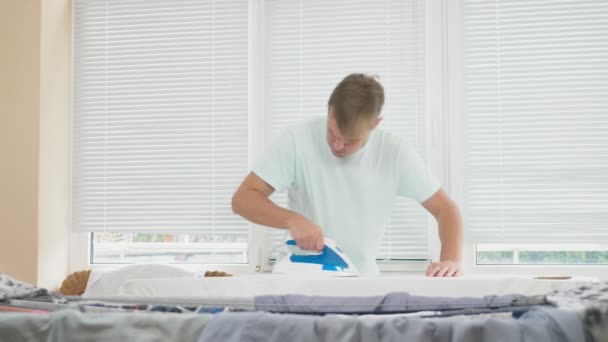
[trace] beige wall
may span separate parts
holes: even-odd
[[[58,286],[67,273],[68,262],[69,182],[70,72],[70,47],[71,39],[70,0],[1,0],[0,5],[0,233],[0,272],[6,273],[20,280],[53,289]]]
[[[38,186],[39,106],[40,24],[40,0],[2,0],[0,4],[0,232],[0,271],[27,282],[33,283],[37,281],[37,216],[38,206],[37,194]]]

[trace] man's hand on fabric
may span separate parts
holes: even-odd
[[[447,260],[446,261],[432,262],[427,269],[426,276],[433,277],[457,277],[462,275],[462,270],[459,263]]]
[[[289,223],[289,231],[299,247],[305,250],[322,251],[324,246],[324,238],[322,230],[315,224],[302,216],[296,215]]]

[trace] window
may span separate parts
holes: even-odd
[[[74,5],[74,83],[72,223],[75,231],[93,232],[94,261],[102,263],[151,261],[251,264],[249,247],[263,251],[261,259],[268,257],[282,234],[268,230],[251,238],[250,224],[231,213],[230,199],[236,186],[249,170],[250,162],[284,127],[307,117],[325,114],[327,99],[333,86],[350,71],[378,74],[388,93],[383,126],[407,137],[428,160],[431,152],[428,101],[429,40],[427,2],[421,0],[393,1],[194,0],[141,2],[75,0]],[[606,1],[494,2],[463,0],[465,187],[464,213],[470,241],[477,245],[477,264],[604,264],[608,242],[608,113],[607,52],[602,45],[608,29],[603,16],[608,10]],[[398,203],[378,258],[382,260],[429,259],[428,215],[415,203],[405,200]],[[273,198],[284,205],[284,193]],[[262,104],[252,110],[255,100]]]
[[[557,264],[561,263],[588,264],[606,264],[606,250],[601,246],[608,241],[608,104],[605,97],[608,92],[608,51],[604,48],[608,25],[604,18],[608,10],[608,3],[601,1],[465,1],[463,10],[464,20],[465,119],[466,126],[465,219],[472,241],[479,244],[477,250],[477,264]],[[509,244],[497,248],[487,244]]]
[[[285,127],[307,118],[326,115],[328,99],[334,87],[346,75],[355,72],[363,72],[378,75],[385,88],[386,102],[383,112],[384,120],[381,126],[407,138],[422,156],[428,157],[428,115],[426,105],[426,82],[425,1],[355,1],[349,0],[329,1],[315,0],[299,1],[269,0],[264,2],[265,23],[264,27],[265,41],[266,102],[264,128],[267,143],[273,140]],[[424,209],[416,202],[406,199],[399,199],[380,250],[379,259],[428,259],[428,217]],[[269,231],[266,237],[265,255],[271,255],[285,234],[279,231]],[[274,200],[286,207],[286,193],[273,195]]]
[[[112,247],[105,234],[95,236],[95,261],[124,262],[110,249],[128,246],[140,249],[141,243],[136,240],[144,234],[172,234],[186,238],[181,245],[165,246],[172,252],[192,247],[206,255],[225,255],[226,250],[234,251],[237,256],[229,255],[222,261],[245,263],[249,224],[231,213],[230,199],[233,191],[248,171],[248,7],[247,1],[164,1],[142,2],[76,0],[74,4],[73,201],[73,230],[81,231],[117,233],[121,240]],[[156,242],[148,242],[156,250]]]

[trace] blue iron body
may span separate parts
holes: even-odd
[[[358,276],[359,273],[351,261],[336,244],[332,239],[325,238],[325,244],[322,251],[309,251],[299,248],[294,239],[286,240],[284,248],[285,256],[280,259],[275,265],[273,269],[273,273],[278,274],[315,274],[321,276]]]

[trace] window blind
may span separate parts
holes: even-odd
[[[354,72],[360,72],[379,75],[385,89],[386,103],[383,112],[385,119],[380,126],[403,136],[411,142],[422,156],[427,154],[426,137],[427,120],[425,109],[425,18],[424,1],[375,1],[267,0],[265,4],[265,59],[267,94],[265,128],[270,142],[288,126],[314,116],[325,116],[327,112],[327,102],[334,87],[347,75]],[[407,259],[428,259],[427,215],[419,204],[407,199],[399,199],[387,230],[378,258]],[[274,230],[268,233],[266,240],[266,249],[271,251],[284,238],[284,232]],[[283,206],[287,206],[286,193],[274,195],[273,199]]]
[[[464,0],[464,56],[467,140],[466,177],[466,217],[471,236],[476,242],[549,243],[608,243],[608,1],[474,1]]]
[[[233,192],[248,170],[248,1],[172,0],[160,1],[76,0],[74,4],[73,210],[73,229],[79,231],[149,232],[208,234],[210,240],[242,241],[248,238],[248,223],[232,214],[230,203]]]

